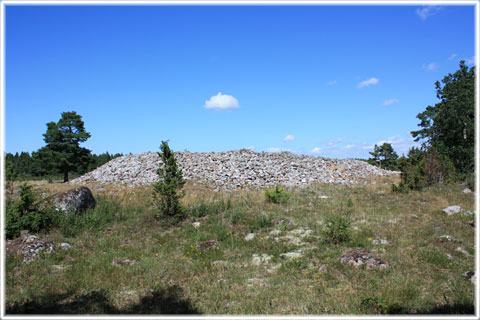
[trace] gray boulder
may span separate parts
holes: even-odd
[[[86,210],[95,208],[96,202],[91,191],[86,187],[78,187],[78,188],[71,190],[58,194],[53,197],[53,204],[57,210],[61,210],[68,214],[77,214],[82,213]]]

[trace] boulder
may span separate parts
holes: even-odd
[[[462,190],[462,194],[470,194],[473,192],[468,188],[466,188]]]
[[[96,202],[91,191],[86,187],[82,186],[56,195],[53,198],[53,204],[57,210],[61,210],[68,214],[77,214],[82,213],[86,210],[95,208]]]

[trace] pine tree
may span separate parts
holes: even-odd
[[[397,161],[398,157],[397,153],[393,149],[390,143],[385,143],[380,146],[375,145],[373,152],[368,152],[374,157],[369,159],[368,158],[368,162],[373,165],[377,165],[381,168],[389,170],[397,170]]]
[[[183,176],[182,170],[178,168],[174,155],[174,154],[169,147],[167,141],[162,141],[161,148],[160,146],[161,152],[158,153],[162,160],[164,166],[158,168],[157,173],[159,176],[160,180],[153,185],[154,189],[154,198],[156,201],[156,205],[160,212],[160,216],[172,218],[177,221],[183,219],[185,216],[184,210],[178,200],[185,194],[181,191],[185,183]]]
[[[85,131],[84,124],[80,115],[74,112],[64,112],[58,123],[53,122],[47,123],[47,132],[43,135],[46,146],[38,150],[38,156],[44,163],[45,167],[49,168],[54,167],[64,174],[64,182],[68,182],[68,177],[69,173],[75,170],[83,172],[88,165],[90,157],[90,150],[80,147],[80,143],[84,142],[91,137],[90,133]]]
[[[466,66],[464,61],[460,61],[460,69],[453,74],[449,74],[442,79],[443,87],[438,80],[435,84],[437,92],[437,98],[442,100],[434,106],[428,106],[424,112],[418,114],[417,117],[420,121],[419,125],[422,129],[411,132],[416,141],[421,141],[424,152],[433,146],[439,155],[445,156],[451,160],[458,172],[464,175],[474,172],[475,139],[475,68],[471,67],[470,69]]]

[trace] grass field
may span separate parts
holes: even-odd
[[[39,236],[55,243],[67,242],[73,246],[67,251],[58,250],[29,264],[23,264],[21,255],[6,255],[6,313],[129,314],[266,314],[271,315],[406,314],[474,313],[474,284],[461,274],[475,270],[474,255],[475,229],[470,224],[476,216],[464,216],[462,212],[475,209],[474,194],[462,194],[460,185],[439,186],[407,194],[390,193],[390,180],[384,179],[368,185],[315,185],[305,190],[293,190],[287,204],[267,203],[262,190],[253,191],[215,192],[205,186],[188,183],[183,203],[193,215],[177,225],[172,226],[154,218],[150,187],[90,186],[97,199],[97,208],[61,227]],[[381,257],[388,262],[388,267],[382,270],[340,263],[341,255],[352,248],[358,248]],[[329,222],[337,223],[341,216],[347,228],[341,231],[348,239],[336,243],[329,240],[333,226]],[[35,189],[46,194],[69,188],[63,184],[34,181]],[[448,205],[460,205],[464,211],[449,217],[440,211]],[[387,240],[387,244],[374,244],[375,240]],[[442,235],[451,235],[451,240],[445,239]]]

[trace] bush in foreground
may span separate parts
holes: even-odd
[[[333,216],[329,218],[328,217],[326,227],[323,233],[326,241],[328,243],[338,244],[343,242],[347,242],[351,240],[351,234],[350,221],[347,217],[341,216]]]
[[[162,153],[158,153],[164,163],[163,167],[158,168],[157,173],[160,179],[157,183],[153,184],[154,189],[153,196],[157,206],[158,212],[157,217],[164,217],[173,219],[173,221],[178,221],[185,218],[185,211],[178,200],[185,194],[181,190],[185,183],[183,176],[182,170],[178,168],[174,155],[168,145],[168,142],[162,141],[161,148]]]
[[[19,195],[19,199],[13,202],[7,200],[6,213],[6,225],[5,229],[7,238],[12,238],[18,236],[21,230],[28,230],[32,232],[37,232],[43,229],[47,229],[51,223],[52,213],[52,208],[40,208],[39,201],[37,201],[37,196],[34,192],[31,186],[25,183],[20,186]]]

